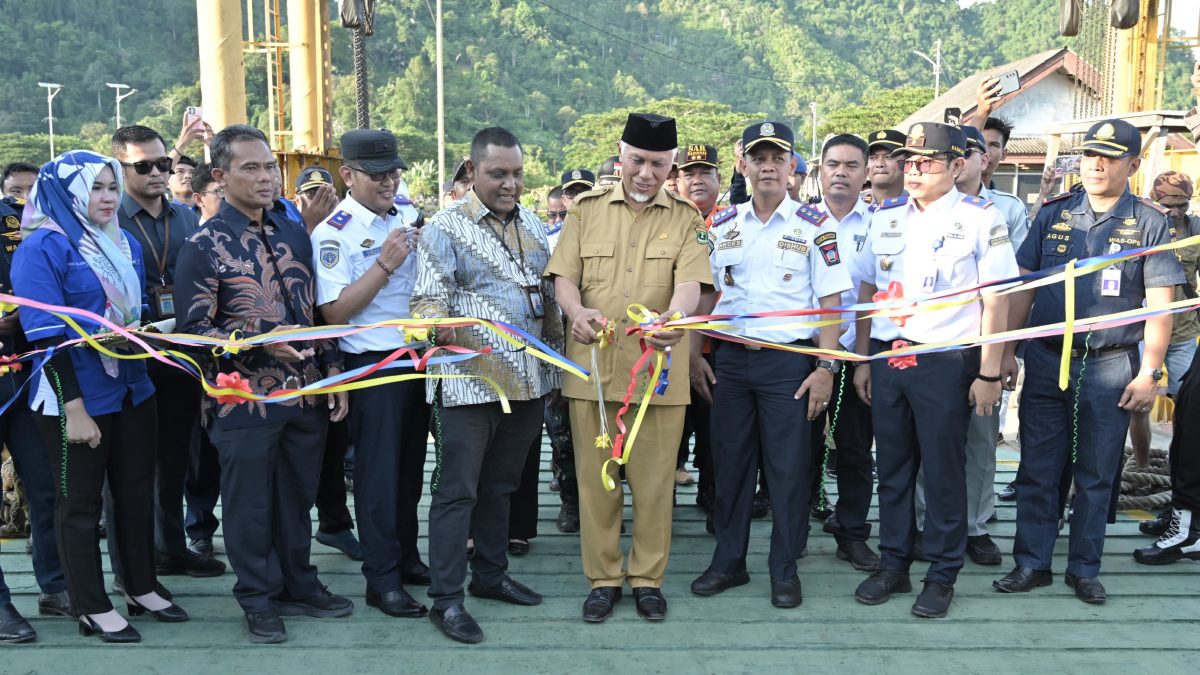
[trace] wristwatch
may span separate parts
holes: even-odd
[[[817,359],[815,362],[814,367],[819,368],[823,368],[829,371],[831,374],[836,376],[841,371],[841,361],[826,359]]]
[[[1144,375],[1149,375],[1154,383],[1159,381],[1164,377],[1164,372],[1161,367],[1152,369],[1143,368],[1139,374]]]

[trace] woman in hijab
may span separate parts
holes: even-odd
[[[139,642],[140,634],[114,609],[105,592],[96,523],[101,519],[103,484],[107,476],[113,499],[119,546],[117,553],[125,565],[125,600],[131,617],[149,612],[158,621],[185,621],[188,614],[156,591],[153,538],[154,439],[157,420],[153,388],[142,360],[115,359],[86,346],[58,349],[31,383],[30,402],[49,452],[52,474],[58,479],[54,523],[72,607],[79,618],[81,635],[97,635],[106,642]],[[87,310],[121,326],[139,327],[144,300],[145,274],[139,243],[120,229],[116,215],[123,187],[123,169],[116,160],[85,151],[70,151],[42,166],[22,217],[23,241],[13,260],[12,283],[17,296],[45,303]],[[23,329],[35,348],[50,349],[76,336],[59,318],[44,312],[24,308],[20,313]],[[89,333],[103,330],[99,325],[79,322]]]

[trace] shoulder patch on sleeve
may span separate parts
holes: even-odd
[[[336,212],[326,220],[333,228],[340,231],[349,223],[353,216],[348,212],[344,210],[340,210]]]
[[[336,241],[327,240],[321,242],[319,253],[319,259],[322,265],[328,269],[334,269],[340,260],[341,251]]]
[[[1072,192],[1068,191],[1059,194],[1048,198],[1042,204],[1047,204],[1059,201],[1067,198],[1071,196]]]
[[[836,241],[836,236],[837,236],[835,232],[830,231],[819,235],[814,239],[814,244],[819,246],[827,242],[832,241]]]
[[[733,205],[715,214],[712,218],[710,227],[715,227],[730,220],[738,213],[736,205]]]
[[[961,201],[967,204],[983,209],[990,208],[993,204],[993,202],[980,196],[964,195]]]
[[[884,199],[879,206],[880,211],[901,206],[907,204],[909,199],[908,195],[900,195],[902,196]]]
[[[796,211],[796,215],[818,227],[820,227],[828,218],[828,214],[824,213],[818,209],[816,209],[809,205],[804,204]]]
[[[840,264],[840,257],[836,241],[828,241],[827,243],[817,246],[827,267]]]

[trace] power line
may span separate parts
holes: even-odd
[[[583,25],[597,32],[629,45],[643,50],[653,55],[692,67],[737,78],[751,79],[780,84],[806,85],[819,84],[839,84],[839,82],[822,78],[815,78],[811,80],[782,80],[764,76],[742,73],[736,73],[698,63],[680,58],[671,54],[658,51],[647,46],[614,33],[581,18],[570,14],[542,0],[531,0],[536,3],[572,21]]]

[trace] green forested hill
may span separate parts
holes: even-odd
[[[581,115],[671,98],[719,102],[742,114],[759,112],[793,122],[799,137],[810,133],[809,101],[818,101],[818,113],[867,100],[885,90],[932,86],[931,67],[912,50],[931,52],[934,39],[942,38],[946,68],[943,89],[973,72],[1063,44],[1057,33],[1058,0],[997,0],[963,9],[952,0],[535,0],[445,0],[447,137],[460,144],[482,125],[503,124],[543,152],[549,170],[572,139],[568,131]],[[123,82],[140,90],[121,105],[125,119],[147,121],[174,135],[183,106],[198,103],[195,3],[191,0],[0,0],[0,40],[9,47],[0,65],[0,134],[15,132],[25,136],[45,132],[45,91],[35,85],[40,79],[67,85],[55,102],[56,133],[80,136],[75,142],[95,145],[112,130],[114,99],[105,82]],[[432,0],[379,0],[375,35],[368,40],[374,122],[400,132],[409,158],[432,158],[435,121]],[[339,129],[353,125],[353,88],[349,33],[336,24],[332,30],[335,78],[335,123]],[[264,120],[265,73],[261,55],[246,58],[252,122]],[[1185,54],[1179,51],[1181,80],[1171,88],[1167,106],[1182,106],[1187,98]]]

